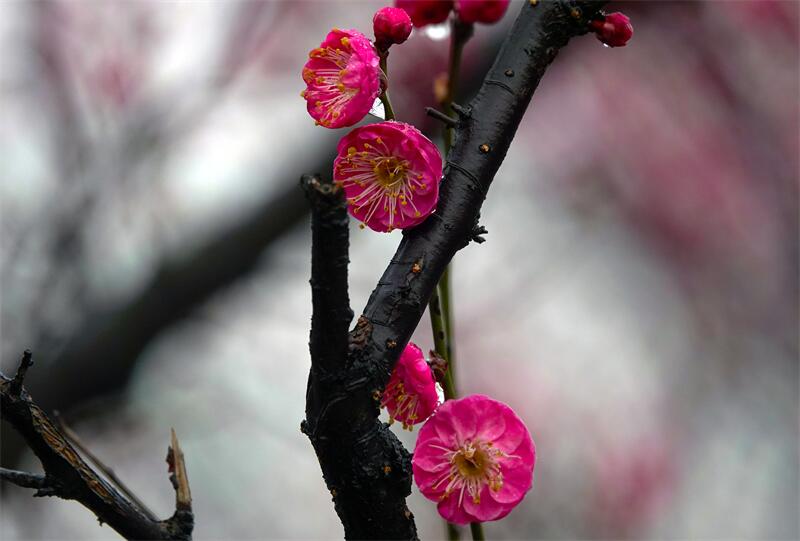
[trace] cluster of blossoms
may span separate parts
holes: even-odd
[[[525,425],[509,406],[481,394],[446,401],[439,406],[434,376],[419,347],[410,342],[399,358],[384,392],[381,403],[389,412],[390,421],[399,420],[407,430],[414,424],[424,423],[419,433],[412,460],[414,480],[424,496],[436,502],[441,516],[453,524],[499,520],[520,503],[532,485],[535,456],[535,446]]]
[[[344,190],[350,214],[374,230],[384,232],[417,226],[435,210],[442,173],[442,158],[436,146],[413,126],[401,122],[387,121],[354,129],[340,140],[332,180]],[[373,20],[375,43],[356,30],[333,29],[316,49],[312,50],[303,70],[303,79],[307,86],[301,94],[307,103],[307,110],[318,125],[331,129],[352,126],[364,119],[388,84],[380,65],[381,56],[385,56],[390,46],[405,42],[412,30],[412,20],[402,8],[386,7],[376,13]]]
[[[356,30],[333,29],[309,55],[302,74],[307,87],[301,94],[307,103],[307,110],[317,124],[330,129],[352,126],[364,119],[380,96],[387,108],[390,120],[354,128],[339,141],[332,179],[343,190],[350,214],[375,231],[384,232],[418,226],[436,210],[443,160],[436,146],[413,126],[393,119],[386,92],[389,83],[383,70],[390,46],[405,43],[414,28],[444,22],[452,15],[454,24],[494,23],[503,18],[510,0],[395,0],[396,7],[384,7],[373,16],[374,42]],[[497,520],[507,515],[523,498],[532,485],[536,447],[522,420],[507,405],[480,394],[439,402],[434,374],[419,347],[410,342],[397,362],[381,398],[381,406],[388,410],[390,422],[398,421],[407,429],[423,422],[412,459],[413,475],[421,493],[438,504],[438,512],[448,521],[457,524]],[[588,26],[606,46],[624,46],[634,32],[629,19],[620,13],[599,16]]]

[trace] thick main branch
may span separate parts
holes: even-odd
[[[572,37],[586,33],[588,24],[605,2],[588,0],[571,2],[525,2],[479,92],[467,108],[454,108],[459,115],[453,149],[449,152],[436,213],[418,227],[408,231],[369,300],[350,337],[348,358],[339,360],[339,368],[326,388],[315,386],[323,392],[325,408],[312,427],[309,419],[303,427],[313,440],[331,442],[327,465],[315,442],[326,479],[348,538],[417,538],[413,517],[404,502],[410,490],[410,457],[385,425],[378,421],[380,395],[398,357],[416,327],[443,271],[454,255],[475,237],[479,212],[490,185],[503,160],[533,94],[549,64]]]

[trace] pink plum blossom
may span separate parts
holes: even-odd
[[[403,9],[408,13],[415,27],[421,27],[432,24],[436,24],[444,22],[448,17],[453,5],[452,0],[395,0],[395,6]]]
[[[442,159],[437,147],[418,130],[409,124],[392,121],[386,121],[354,129],[339,141],[333,175],[334,182],[343,187],[351,215],[377,232],[389,232],[397,228],[404,229],[419,225],[434,211],[438,200],[439,181],[442,175]]]
[[[422,351],[415,343],[409,342],[397,362],[382,396],[381,406],[387,408],[390,416],[390,422],[396,420],[401,422],[404,428],[411,430],[412,425],[425,421],[433,412],[438,404],[438,396],[432,371],[425,359]]]
[[[610,47],[623,47],[629,41],[633,34],[633,28],[629,18],[625,14],[618,12],[606,15],[599,19],[593,20],[590,24],[590,28],[596,35],[599,40]]]
[[[373,18],[373,25],[376,47],[380,50],[386,50],[393,44],[400,44],[406,41],[410,35],[412,30],[412,22],[410,17],[406,11],[401,8],[393,7],[384,7],[377,11]]]
[[[381,91],[381,81],[378,55],[369,39],[358,31],[333,29],[318,48],[312,50],[302,72],[303,78],[308,87],[300,94],[307,102],[308,111],[318,124],[328,128],[337,128],[354,125],[367,115]]]
[[[506,516],[524,497],[532,485],[535,456],[535,446],[525,425],[509,406],[482,395],[472,395],[465,398],[445,401],[420,429],[412,460],[414,479],[422,494],[429,499],[437,502],[440,515],[449,522],[457,524],[498,520]]]
[[[456,0],[456,11],[460,20],[467,23],[479,23],[490,24],[498,22],[504,16],[509,4],[509,0]]]

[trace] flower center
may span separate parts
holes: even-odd
[[[447,484],[442,499],[457,491],[459,492],[459,506],[461,506],[465,491],[476,504],[480,504],[480,494],[484,486],[488,486],[491,491],[499,491],[503,485],[503,478],[500,461],[509,458],[515,457],[493,447],[493,442],[473,441],[467,440],[454,450],[441,448],[445,453],[445,458],[450,462],[450,467],[434,485],[434,488],[447,480]]]
[[[406,162],[393,156],[381,157],[372,161],[375,163],[373,170],[375,174],[377,183],[383,188],[390,189],[394,192],[399,185],[404,182],[406,174]]]
[[[394,155],[392,151],[380,137],[376,137],[373,143],[364,142],[361,152],[354,145],[348,148],[347,155],[339,166],[338,174],[346,177],[341,182],[344,187],[355,185],[362,189],[360,193],[348,199],[348,204],[355,205],[357,209],[366,208],[366,215],[363,220],[368,222],[377,211],[382,210],[388,215],[389,231],[393,229],[398,208],[409,204],[418,217],[420,213],[414,203],[414,193],[425,193],[427,189],[422,174],[412,169],[409,161]]]
[[[470,444],[462,449],[453,457],[452,462],[458,470],[459,474],[466,478],[477,478],[482,476],[484,472],[487,460],[489,459],[484,451],[479,447],[475,447]]]

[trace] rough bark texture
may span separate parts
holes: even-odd
[[[347,233],[345,208],[340,195],[330,197],[338,206],[334,217],[312,197],[312,216],[315,221],[312,272],[314,307],[311,348],[312,368],[309,381],[307,419],[301,427],[311,438],[348,539],[416,539],[415,521],[404,500],[410,492],[411,475],[410,456],[387,427],[378,420],[380,396],[398,357],[418,323],[442,273],[454,255],[479,233],[477,221],[481,205],[535,90],[548,65],[571,37],[587,33],[588,22],[597,15],[605,1],[579,1],[571,2],[526,2],[478,94],[467,107],[455,107],[459,117],[455,132],[455,143],[447,159],[437,212],[421,225],[404,233],[403,240],[371,296],[350,337],[348,353],[344,356],[340,334],[345,319],[328,304],[336,300],[331,296],[346,290]]]
[[[176,511],[172,517],[163,521],[151,520],[142,510],[125,498],[104,479],[89,467],[43,410],[34,403],[22,383],[25,372],[32,362],[30,352],[26,352],[17,375],[11,380],[0,373],[0,405],[3,419],[9,422],[22,436],[41,462],[45,472],[44,476],[4,469],[0,470],[3,479],[24,487],[37,489],[36,496],[55,496],[65,499],[76,500],[93,512],[101,523],[106,523],[126,539],[167,540],[185,541],[190,540],[193,527],[193,516],[184,462],[174,434],[170,450],[176,481]],[[176,460],[174,456],[176,452],[181,454]]]
[[[361,367],[348,362],[348,351],[358,343],[358,332],[352,346],[347,333],[353,314],[349,306],[347,274],[349,238],[347,211],[342,191],[329,182],[324,182],[315,176],[307,176],[300,181],[310,200],[312,212],[312,299],[313,309],[310,345],[312,361],[307,394],[306,418],[301,428],[310,438],[319,459],[327,486],[330,490],[347,538],[374,538],[399,539],[416,537],[413,520],[404,500],[410,492],[410,457],[397,438],[375,418],[379,394],[358,392],[364,380]]]

